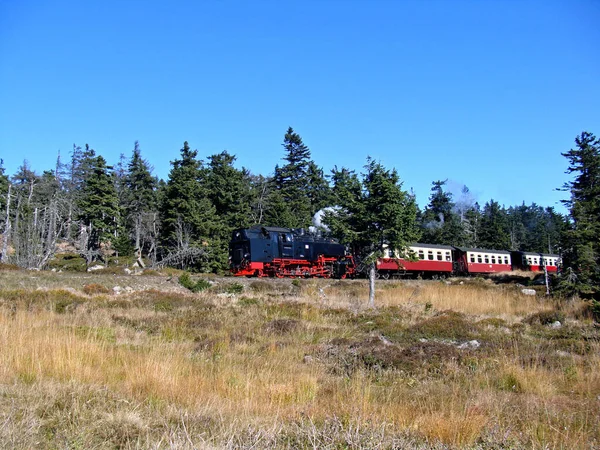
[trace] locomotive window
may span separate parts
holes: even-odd
[[[438,261],[442,261],[443,260],[442,256],[442,252],[440,251],[438,251],[437,254],[437,259]]]
[[[491,257],[491,262],[492,264],[496,264],[496,258],[493,254]]]
[[[424,251],[423,250],[419,250],[418,252],[418,256],[420,260],[424,260],[425,259],[424,255]]]
[[[451,261],[451,256],[450,252],[446,252],[446,261]]]
[[[477,255],[477,257],[478,263],[482,263],[482,257],[481,255]]]
[[[432,251],[428,251],[428,260],[433,260],[434,258],[433,253]]]
[[[471,263],[475,263],[475,255],[471,254],[470,259]]]

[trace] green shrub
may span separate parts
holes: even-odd
[[[203,279],[198,279],[195,283],[191,278],[189,272],[184,272],[178,279],[179,283],[184,287],[194,293],[202,291],[210,287],[211,283]]]
[[[237,283],[233,283],[228,285],[225,287],[225,292],[231,294],[239,294],[243,292],[244,288],[243,284]]]

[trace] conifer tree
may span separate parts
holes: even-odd
[[[300,227],[309,227],[311,220],[311,215],[312,209],[310,199],[307,191],[308,179],[308,173],[310,162],[310,151],[307,146],[303,143],[302,138],[294,131],[292,127],[289,127],[284,137],[284,142],[282,145],[287,153],[284,159],[288,162],[284,166],[275,168],[274,181],[275,189],[279,191],[290,213],[287,214],[282,211],[278,211],[277,215],[281,217],[291,217],[291,223],[279,224],[279,226]],[[277,196],[274,200],[278,200]]]
[[[562,154],[570,162],[566,173],[575,175],[574,179],[563,186],[563,190],[570,192],[570,199],[562,201],[569,210],[572,222],[563,239],[563,265],[570,270],[576,279],[576,283],[564,283],[565,287],[586,297],[592,297],[596,302],[600,301],[600,140],[590,133],[585,131],[575,138],[576,147]]]
[[[377,258],[383,256],[386,247],[402,253],[408,244],[417,240],[419,232],[416,222],[417,205],[414,198],[402,189],[402,184],[395,169],[389,170],[369,157],[360,183],[353,172],[342,169],[333,173],[334,189],[340,210],[327,213],[325,219],[326,224],[331,228],[333,234],[349,245],[369,268],[370,289],[369,305],[374,307],[374,283],[376,272],[375,263]]]
[[[452,194],[443,190],[448,180],[441,181],[433,181],[431,191],[430,200],[421,218],[422,228],[422,239],[423,243],[449,245],[460,245],[464,242],[463,231],[463,227],[461,226],[460,219],[454,211],[455,204],[452,200]]]
[[[125,212],[128,233],[133,237],[133,248],[137,250],[140,257],[145,246],[148,253],[155,243],[152,230],[152,218],[157,209],[157,201],[156,196],[157,182],[156,178],[152,176],[152,170],[148,162],[142,158],[138,141],[135,141],[131,159],[130,158],[124,178],[124,183],[123,208]]]
[[[105,160],[101,155],[94,158],[85,159],[87,168],[80,195],[78,197],[78,205],[79,213],[78,217],[82,224],[82,232],[81,250],[86,253],[88,264],[99,252],[101,243],[108,243],[114,240],[119,222],[119,209],[117,193],[108,167]]]
[[[191,150],[187,140],[181,150],[181,158],[171,162],[172,168],[170,172],[168,181],[161,195],[161,205],[160,209],[162,225],[161,237],[163,244],[168,252],[180,252],[191,247],[201,248],[210,251],[214,233],[219,225],[216,219],[216,210],[209,198],[205,185],[206,176],[207,172],[201,161],[197,159],[197,150]]]
[[[492,199],[485,204],[481,216],[479,231],[478,246],[488,249],[496,249],[501,250],[510,248],[510,236],[508,220],[506,210],[497,202]]]
[[[226,151],[220,153],[209,156],[206,178],[206,188],[207,196],[214,206],[216,214],[215,221],[218,220],[220,224],[213,235],[213,260],[216,268],[222,270],[227,269],[228,259],[228,245],[234,228],[242,228],[250,225],[251,212],[250,208],[251,198],[249,173],[244,169],[239,170],[234,167],[235,156],[231,155]]]

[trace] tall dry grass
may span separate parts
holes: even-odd
[[[186,297],[152,291],[114,300],[103,296],[69,299],[69,308],[55,309],[66,294],[50,291],[45,296],[0,292],[0,379],[12,394],[29,400],[48,386],[60,386],[87,400],[67,402],[56,414],[56,430],[46,436],[46,427],[18,445],[24,449],[36,439],[55,445],[58,434],[70,432],[89,445],[106,440],[117,446],[167,447],[168,438],[190,448],[206,444],[226,447],[247,446],[261,439],[265,447],[310,446],[312,442],[342,446],[354,442],[370,447],[402,442],[413,447],[443,444],[460,447],[478,445],[550,448],[588,448],[598,442],[600,379],[600,351],[592,325],[572,320],[562,331],[520,323],[523,316],[553,308],[553,303],[523,296],[516,290],[483,286],[417,282],[379,284],[376,311],[361,308],[365,283],[307,282],[299,286],[279,285],[274,288],[246,289],[241,296],[216,297],[212,292]],[[137,407],[110,406],[108,416],[96,411],[84,413],[81,405],[93,398],[96,386]],[[55,410],[55,400],[46,400],[51,404],[18,414],[46,425],[46,409]],[[480,340],[481,349],[459,350],[456,346],[472,337]],[[189,424],[190,431],[183,431],[181,417],[201,417]],[[80,433],[69,429],[68,422],[81,422]],[[501,322],[482,322],[481,316],[502,318]],[[448,310],[464,313],[457,316],[438,313]],[[159,421],[160,434],[150,431]]]

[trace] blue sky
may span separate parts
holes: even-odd
[[[566,181],[566,159],[559,154],[572,147],[575,136],[584,130],[600,135],[600,26],[600,1],[337,1],[104,1],[100,2],[0,0],[0,156],[8,173],[13,174],[26,158],[37,173],[53,167],[59,150],[65,159],[74,145],[88,144],[113,164],[122,152],[130,156],[135,139],[158,177],[165,178],[185,139],[204,157],[226,150],[237,156],[237,165],[267,176],[283,156],[281,145],[287,126],[293,126],[311,150],[313,159],[328,172],[335,165],[361,170],[368,154],[398,171],[406,189],[413,188],[422,207],[427,203],[432,181],[449,178],[454,186],[466,184],[481,204],[492,198],[507,206],[524,202],[554,207],[565,194],[554,189]]]

